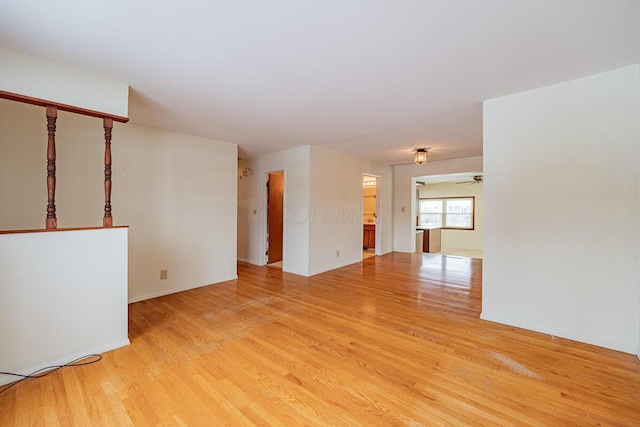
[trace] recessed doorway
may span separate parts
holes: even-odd
[[[362,256],[362,260],[376,256],[377,248],[379,244],[380,226],[377,221],[379,209],[378,192],[378,177],[364,174],[363,177],[363,207],[362,211],[363,213],[362,224],[363,222]]]
[[[266,238],[267,242],[266,248],[267,265],[274,267],[282,268],[283,258],[283,242],[284,220],[284,171],[276,171],[267,174],[267,234]]]

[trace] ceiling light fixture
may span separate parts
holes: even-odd
[[[423,148],[418,148],[415,153],[414,162],[416,164],[421,164],[427,162],[427,149]]]

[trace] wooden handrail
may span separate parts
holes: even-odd
[[[129,118],[97,111],[93,110],[85,109],[69,105],[46,100],[13,93],[0,90],[0,98],[44,107],[51,106],[55,106],[58,110],[70,112],[93,117],[104,118],[111,118],[113,121],[125,123],[129,121]]]
[[[97,230],[109,229],[126,228],[130,227],[127,225],[120,225],[122,226],[104,227],[85,227],[67,228],[45,229],[34,229],[12,230],[0,230],[0,235],[13,234],[35,233],[48,232],[57,232],[74,231]]]

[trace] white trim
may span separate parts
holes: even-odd
[[[383,178],[380,176],[376,176],[376,217],[375,240],[375,248],[374,252],[377,257],[382,253],[383,239],[383,232],[388,225],[383,214],[382,215],[384,198],[383,191],[381,191],[383,184]],[[379,220],[380,216],[383,219]]]
[[[128,300],[128,304],[134,303],[167,295],[207,286],[213,285],[227,281],[232,280],[238,279],[237,274],[226,278],[224,278],[214,283],[209,283],[198,285],[189,285],[182,287],[169,289],[151,293],[140,296],[135,297]]]
[[[354,261],[348,261],[346,264],[342,264],[324,268],[312,271],[307,277],[311,277],[312,276],[330,271],[344,267],[351,265],[362,263],[363,262],[362,258]]]
[[[523,322],[500,316],[489,314],[481,312],[480,319],[525,329],[571,340],[589,344],[622,352],[632,354],[637,354],[639,349],[633,346],[575,333],[570,331],[561,330],[527,322]]]
[[[259,263],[249,260],[242,259],[238,258],[238,261],[242,261],[250,264],[256,266],[265,266],[268,264],[264,263]]]
[[[51,366],[63,365],[84,356],[92,354],[99,354],[129,345],[130,345],[130,340],[128,339],[123,340],[93,348],[55,360],[31,367],[23,369],[14,373],[22,375],[29,375],[41,369]],[[14,382],[19,380],[21,378],[10,375],[0,375],[0,386]]]

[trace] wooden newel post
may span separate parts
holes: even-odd
[[[46,229],[57,229],[57,224],[55,200],[56,176],[56,156],[55,137],[57,114],[57,106],[46,105],[46,110],[48,137],[47,152],[47,190],[48,198],[46,224]]]
[[[111,142],[113,123],[113,118],[104,117],[105,143],[105,153],[104,160],[105,168],[104,172],[105,176],[104,184],[105,194],[105,199],[103,225],[105,227],[113,227],[113,221],[111,211],[111,189],[112,183],[111,179],[112,171]]]

